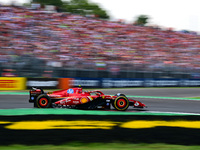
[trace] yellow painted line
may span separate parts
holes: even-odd
[[[147,128],[152,128],[160,126],[169,127],[174,127],[187,128],[191,128],[200,129],[200,121],[148,121],[142,120],[140,121],[132,121],[124,123],[121,125],[119,126],[122,128],[136,129]]]
[[[0,124],[8,124],[13,122],[4,121],[0,121]]]
[[[50,120],[46,121],[27,121],[15,122],[12,124],[5,127],[5,128],[15,130],[39,130],[56,129],[112,129],[113,126],[116,126],[116,123],[111,121],[88,121],[84,120],[80,121],[61,121]]]
[[[55,120],[49,120],[45,121],[24,121],[14,122],[0,121],[0,124],[10,124],[5,126],[6,129],[15,130],[40,130],[59,129],[99,129],[110,130],[116,127],[131,129],[143,129],[147,128],[164,127],[172,127],[187,128],[200,129],[200,121],[186,121],[182,120],[172,121],[162,121],[156,120],[158,121],[152,121],[140,120],[124,122],[104,121],[84,120],[75,121]]]

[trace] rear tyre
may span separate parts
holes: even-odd
[[[129,99],[128,101],[127,97],[123,96],[120,96],[116,98],[113,103],[113,107],[117,110],[122,111],[126,111],[124,110],[128,109],[129,105]]]
[[[45,94],[42,94],[38,96],[36,100],[36,104],[35,104],[37,108],[49,108],[53,105],[52,104],[50,97]]]

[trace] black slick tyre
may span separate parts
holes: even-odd
[[[39,108],[50,108],[52,104],[51,101],[50,97],[45,94],[42,94],[38,96],[36,100],[36,106]]]
[[[128,101],[127,97],[123,96],[120,96],[116,98],[113,103],[113,107],[117,110],[122,111],[126,111],[124,110],[128,109],[129,105],[129,99]]]

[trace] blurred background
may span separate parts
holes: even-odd
[[[0,73],[1,77],[38,77],[75,78],[79,77],[96,78],[159,78],[200,79],[200,36],[198,31],[184,30],[175,30],[170,27],[161,27],[157,25],[152,25],[150,21],[151,17],[146,14],[142,14],[137,16],[133,16],[133,21],[128,23],[124,19],[112,20],[109,15],[110,11],[106,11],[100,4],[91,2],[88,0],[73,0],[69,1],[53,0],[30,0],[20,4],[16,1],[10,1],[10,3],[1,2],[0,7]]]

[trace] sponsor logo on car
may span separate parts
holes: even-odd
[[[73,89],[69,89],[68,88],[67,93],[71,94],[75,92],[74,91]]]
[[[89,102],[88,101],[87,97],[84,97],[80,100],[82,104]]]

